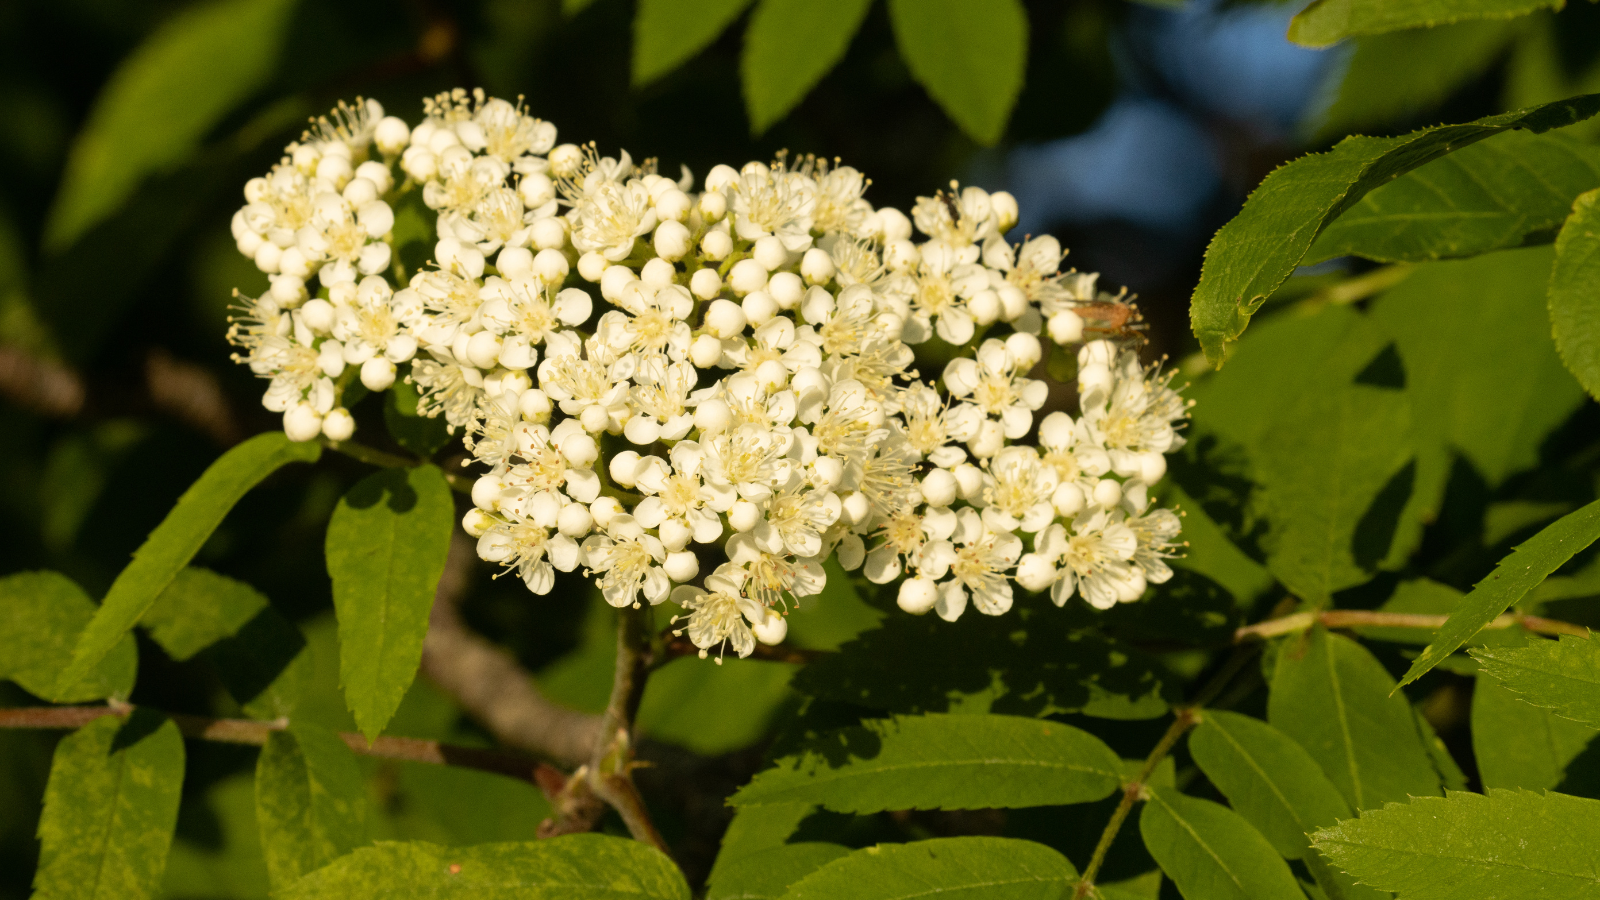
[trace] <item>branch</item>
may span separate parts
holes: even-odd
[[[762,644],[757,642],[749,658],[771,661],[799,664],[803,665],[831,655],[835,651],[827,651],[798,648],[781,644],[775,646]],[[676,635],[672,629],[662,633],[664,662],[683,656],[699,655],[702,651],[693,644],[687,637]]]
[[[651,611],[649,607],[626,607],[618,611],[617,656],[612,690],[593,749],[588,771],[590,785],[595,794],[616,809],[634,838],[667,853],[665,842],[655,827],[633,781],[633,724],[651,667]]]
[[[354,752],[362,755],[438,765],[449,765],[496,773],[539,785],[550,777],[565,778],[545,764],[524,756],[413,738],[381,736],[369,745],[364,735],[341,732],[340,736]],[[182,734],[193,739],[223,743],[259,746],[264,745],[272,733],[286,729],[287,722],[213,718],[183,714],[167,713]],[[120,704],[113,706],[73,706],[0,709],[0,728],[27,729],[75,729],[105,716],[127,717],[136,708],[131,705]]]
[[[62,365],[37,358],[16,347],[0,345],[0,394],[22,407],[52,418],[72,418],[80,412],[85,402],[86,392],[82,379],[72,370]]]
[[[1355,610],[1329,610],[1318,613],[1306,611],[1268,620],[1236,629],[1234,636],[1235,643],[1264,639],[1307,630],[1317,623],[1329,628],[1392,627],[1438,630],[1449,619],[1449,615],[1434,615]],[[1586,636],[1591,632],[1588,628],[1566,622],[1517,613],[1507,613],[1499,616],[1485,626],[1485,630],[1497,630],[1520,626],[1535,633]]]
[[[355,460],[380,468],[410,468],[428,464],[428,460],[391,453],[349,440],[336,442],[321,437],[320,443],[325,447]],[[457,492],[470,494],[472,487],[472,479],[441,465],[441,470],[448,484]]]

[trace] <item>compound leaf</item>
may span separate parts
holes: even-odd
[[[741,64],[742,83],[752,130],[759,135],[787,114],[842,57],[870,7],[872,0],[835,0],[829,3],[817,3],[812,0],[763,0],[752,15],[746,34]]]
[[[1522,647],[1479,648],[1471,651],[1483,672],[1497,679],[1527,702],[1556,711],[1559,716],[1600,729],[1600,645],[1592,636],[1584,638],[1564,634],[1557,641],[1535,640]]]
[[[1027,55],[1028,27],[1027,14],[1018,0],[889,0],[889,13],[899,51],[915,78],[945,111],[974,141],[989,146],[999,141],[1022,87]]]
[[[1299,900],[1303,895],[1285,862],[1274,851],[1272,845],[1243,818],[1220,804],[1184,795],[1172,789],[1151,788],[1150,797],[1140,814],[1139,826],[1146,848],[1187,900]]]
[[[132,692],[137,668],[137,652],[132,634],[124,634],[117,644],[81,679],[64,691],[59,690],[59,676],[70,662],[77,639],[95,615],[96,605],[74,581],[55,571],[21,572],[0,579],[0,635],[0,679],[9,679],[35,695],[63,704],[114,697],[125,698]]]
[[[883,844],[857,850],[824,866],[792,885],[783,900],[834,900],[844,896],[857,900],[910,900],[934,894],[956,898],[972,897],[987,900],[1030,900],[1062,897],[1078,874],[1065,856],[1041,844],[1016,839],[971,836],[933,839],[904,844]]]
[[[1600,190],[1592,190],[1578,197],[1556,241],[1556,261],[1550,276],[1548,298],[1549,314],[1557,347],[1567,368],[1593,397],[1600,398]]]
[[[255,779],[256,817],[270,879],[275,888],[283,888],[302,876],[329,863],[358,846],[365,839],[366,783],[352,751],[337,734],[309,723],[293,723],[288,729],[271,733],[258,758]]]

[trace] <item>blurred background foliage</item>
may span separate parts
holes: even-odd
[[[265,280],[235,249],[227,228],[246,178],[267,170],[308,118],[361,93],[414,120],[422,97],[463,84],[519,97],[569,139],[658,158],[665,173],[770,156],[780,150],[839,158],[872,177],[871,201],[903,207],[954,179],[1016,193],[1024,217],[1015,234],[1055,232],[1072,251],[1069,263],[1135,292],[1149,321],[1152,353],[1193,360],[1186,308],[1207,240],[1274,166],[1351,133],[1392,134],[1600,90],[1600,6],[1583,1],[1517,18],[1396,31],[1310,50],[1285,38],[1296,3],[1038,0],[982,51],[1017,43],[979,97],[952,98],[897,42],[896,4],[840,1],[837,65],[810,64],[816,83],[763,83],[744,55],[768,6],[732,0],[481,0],[477,2],[16,0],[0,6],[0,492],[0,572],[55,568],[97,597],[177,496],[226,445],[279,423],[258,405],[259,384],[229,360],[224,335],[231,291],[258,292]],[[654,757],[696,774],[696,787],[640,777],[691,871],[715,852],[720,799],[759,766],[763,740],[785,721],[784,740],[853,715],[821,696],[798,721],[789,664],[731,661],[720,669],[681,659],[653,678],[640,721]],[[1413,564],[1456,589],[1468,587],[1510,544],[1594,493],[1595,406],[1566,388],[1539,406],[1529,446],[1489,447],[1416,475],[1438,483]],[[352,727],[337,688],[337,651],[321,543],[329,511],[363,467],[332,456],[316,467],[286,470],[238,506],[195,562],[253,584],[304,631],[316,666],[304,717],[334,728]],[[610,622],[576,579],[544,598],[478,573],[464,606],[471,625],[512,649],[552,697],[588,710],[603,706],[611,669]],[[264,897],[264,867],[254,834],[250,749],[194,744],[166,887],[172,897]],[[528,836],[547,809],[534,787],[477,772],[366,760],[377,805],[373,833],[462,844]],[[1189,454],[1191,503],[1189,565],[1248,605],[1272,580],[1249,557],[1251,528],[1225,475],[1227,441],[1259,438],[1259,425],[1218,414]],[[26,896],[37,847],[33,833],[54,735],[0,731],[0,897]],[[142,635],[135,702],[211,716],[236,712],[204,660],[179,667]],[[795,644],[827,650],[872,627],[882,616],[841,577],[790,626]],[[390,733],[486,743],[445,695],[419,679]],[[1032,685],[996,682],[957,697],[898,697],[881,708],[1013,708]],[[1131,756],[1160,728],[1132,708],[1095,713],[1129,721],[1096,730]],[[1427,306],[1390,296],[1372,314],[1443,329],[1452,311]],[[1264,352],[1301,353],[1308,337],[1291,318],[1252,335]],[[1089,810],[1083,836],[1036,830],[1019,814],[1005,828],[1061,846],[1094,840],[1104,811]],[[1235,609],[1197,585],[1187,595],[1205,627],[1226,626]],[[1363,270],[1337,259],[1290,283],[1287,298]],[[1237,409],[1242,372],[1196,388],[1218,410]],[[861,845],[898,826],[938,830],[937,816],[908,825],[877,817],[852,834]],[[1540,589],[1554,604],[1600,590],[1577,576]],[[1135,659],[1129,675],[1154,697],[1161,679]],[[1384,602],[1394,577],[1367,584],[1365,606]],[[1089,709],[1097,698],[1040,698],[1063,710]],[[1114,856],[1108,872],[1139,873],[1149,862]],[[1160,665],[1176,673],[1203,660],[1167,653]],[[0,683],[0,704],[37,702]],[[1567,132],[1590,141],[1600,118]]]

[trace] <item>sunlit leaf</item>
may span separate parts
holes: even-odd
[[[1560,8],[1563,0],[1415,0],[1399,3],[1382,0],[1315,0],[1291,20],[1288,36],[1294,42],[1313,47],[1324,47],[1351,36],[1379,34],[1403,29],[1432,26],[1475,19],[1513,18],[1546,8]]]
[[[994,837],[956,837],[926,840],[903,844],[882,844],[855,851],[820,868],[789,888],[784,900],[835,900],[844,896],[856,900],[911,900],[935,893],[956,897],[981,897],[985,900],[1028,900],[1062,897],[1078,874],[1066,857],[1046,846],[1028,841]]]
[[[889,0],[889,11],[898,49],[917,81],[960,127],[979,144],[991,145],[1000,140],[1022,87],[1027,58],[1028,22],[1026,13],[1019,0]]]
[[[10,679],[37,696],[63,703],[101,699],[113,696],[125,699],[133,688],[137,664],[137,653],[132,634],[125,634],[87,675],[64,691],[59,690],[59,675],[69,664],[78,638],[95,614],[96,605],[73,580],[53,571],[15,573],[0,580],[0,642],[0,679]]]
[[[752,0],[640,0],[633,21],[633,47],[632,80],[635,87],[645,86],[665,75],[707,47],[743,12]]]
[[[1600,644],[1591,636],[1586,639],[1564,634],[1557,641],[1535,640],[1520,648],[1482,648],[1471,651],[1483,673],[1492,676],[1529,703],[1553,710],[1561,717],[1600,729]]]
[[[762,0],[752,15],[746,34],[741,66],[744,93],[753,131],[759,134],[784,117],[842,57],[870,7],[872,0],[835,0],[829,3],[818,3],[813,0]]]
[[[1550,277],[1548,306],[1556,343],[1565,365],[1591,395],[1600,399],[1600,190],[1592,190],[1578,197],[1556,241],[1556,262]]]
[[[361,844],[365,838],[366,783],[351,750],[338,735],[314,725],[299,723],[271,734],[258,759],[256,770],[256,814],[270,878],[275,888],[283,888],[305,874],[326,865]]]

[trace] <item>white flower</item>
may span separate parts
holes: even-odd
[[[811,231],[816,200],[814,187],[808,177],[781,169],[775,171],[759,163],[748,164],[731,187],[730,207],[734,217],[734,229],[739,238],[750,242],[769,235],[776,235],[789,252],[801,252],[812,245]]]
[[[648,444],[660,439],[680,441],[693,425],[693,415],[687,408],[686,403],[697,382],[697,372],[689,362],[667,363],[658,358],[642,362],[635,376],[636,384],[631,390],[631,400],[638,413],[624,428],[630,439],[636,444]]]
[[[1122,351],[1117,356],[1110,389],[1085,391],[1082,420],[1095,441],[1107,450],[1113,470],[1126,477],[1138,476],[1146,456],[1159,456],[1182,446],[1183,440],[1173,425],[1187,415],[1187,404],[1168,386],[1175,372],[1159,373],[1155,367],[1141,368],[1134,352]]]
[[[983,512],[984,521],[992,530],[1010,532],[1018,529],[1035,534],[1049,524],[1057,515],[1051,499],[1058,483],[1055,469],[1043,464],[1035,448],[1014,445],[1005,448],[990,460],[988,473],[984,477],[983,498],[985,505]]]
[[[586,461],[593,458],[594,444],[592,438],[565,422],[552,431],[539,424],[524,422],[514,426],[514,438],[517,443],[517,455],[523,462],[511,467],[504,479],[505,483],[521,491],[517,504],[536,514],[549,526],[553,527],[561,504],[560,493],[583,504],[593,502],[600,493],[600,479]]]
[[[690,536],[698,543],[710,543],[721,536],[723,529],[722,521],[707,504],[715,498],[714,492],[707,490],[700,479],[700,469],[703,458],[699,445],[691,441],[681,441],[670,450],[672,467],[670,473],[658,478],[649,475],[637,486],[648,495],[634,509],[634,517],[646,528],[658,529],[668,550],[682,550]]]
[[[822,551],[822,534],[839,519],[842,507],[839,498],[830,491],[810,489],[796,474],[785,487],[774,493],[767,502],[763,524],[775,534],[782,549],[798,557],[806,558],[815,557]]]
[[[1059,525],[1052,526],[1041,534],[1036,544],[1036,553],[1061,567],[1051,593],[1051,600],[1059,606],[1079,591],[1088,603],[1098,609],[1108,609],[1118,602],[1136,600],[1142,593],[1146,582],[1142,573],[1129,563],[1138,547],[1137,535],[1110,512],[1102,509],[1090,509],[1079,515],[1068,530]]]
[[[318,274],[325,285],[355,280],[357,274],[372,275],[388,268],[391,256],[390,246],[381,240],[393,226],[394,214],[386,202],[374,199],[355,209],[339,194],[325,191],[312,198],[311,214],[296,232],[296,246],[308,262],[322,264]]]
[[[331,334],[343,344],[345,361],[356,366],[376,356],[382,356],[394,363],[403,363],[416,353],[416,341],[407,327],[420,311],[394,302],[395,295],[387,281],[378,276],[367,276],[358,286],[347,283],[335,286],[344,289],[329,291],[334,303],[336,318]]]
[[[578,204],[573,212],[572,244],[580,252],[596,252],[613,262],[621,261],[631,253],[636,239],[649,234],[658,222],[648,191],[641,182],[633,181],[624,184],[602,179]]]
[[[773,493],[773,487],[788,482],[792,463],[785,458],[789,442],[788,437],[750,423],[700,441],[704,454],[701,471],[707,485],[716,497],[709,505],[718,512],[731,508],[736,496],[755,502],[763,501]]]
[[[513,513],[505,513],[506,520],[496,522],[480,537],[477,548],[479,556],[487,561],[503,563],[507,570],[514,568],[529,590],[536,594],[548,594],[553,587],[555,568],[570,572],[578,563],[579,548],[571,538],[558,534],[553,536],[549,530]]]
[[[931,254],[935,259],[931,264],[925,255],[911,275],[910,315],[905,324],[902,336],[907,343],[921,343],[936,333],[943,340],[958,347],[971,340],[975,332],[975,322],[972,315],[952,278],[949,266],[954,254]]]
[[[466,425],[476,416],[479,402],[485,396],[482,373],[469,365],[461,365],[448,350],[430,347],[427,357],[420,357],[413,362],[409,380],[417,386],[419,394],[418,415],[433,417],[442,414],[452,430]]]
[[[700,657],[705,659],[711,649],[730,644],[739,658],[748,657],[754,648],[755,640],[749,623],[762,621],[766,611],[760,603],[743,595],[742,587],[746,574],[741,568],[726,562],[705,580],[707,590],[686,586],[673,592],[673,600],[688,611],[686,615],[673,618],[674,623],[687,618],[687,627],[677,632],[682,635],[686,629],[692,643],[700,649]]]
[[[1013,599],[1012,585],[1004,573],[1015,565],[1022,552],[1022,542],[1012,533],[991,531],[976,511],[969,508],[957,512],[957,523],[952,542],[941,542],[935,551],[939,558],[930,562],[938,568],[947,565],[951,580],[940,585],[936,611],[947,621],[955,621],[965,609],[969,598],[981,613],[998,616],[1010,609]]]
[[[624,514],[616,516],[608,523],[605,534],[590,535],[583,543],[582,547],[589,572],[601,575],[598,583],[607,602],[616,608],[636,604],[640,593],[652,606],[667,599],[671,583],[659,564],[665,559],[665,551],[660,540],[645,533],[643,528],[633,517]]]
[[[1042,407],[1048,396],[1048,387],[1044,382],[1021,377],[1019,362],[1005,342],[997,339],[988,339],[979,349],[975,359],[962,357],[952,360],[946,368],[943,379],[953,396],[967,398],[988,417],[998,419],[1001,423],[1005,437],[1013,440],[1024,436],[1032,427],[1032,412]]]
[[[580,288],[557,289],[555,285],[547,286],[537,279],[518,279],[496,283],[492,291],[485,289],[491,296],[481,304],[481,321],[487,329],[522,347],[534,348],[562,326],[579,326],[588,319],[592,311],[592,300],[589,294]]]
[[[919,567],[923,549],[928,546],[948,547],[947,541],[956,529],[957,515],[947,508],[933,508],[920,515],[907,511],[889,518],[878,532],[884,542],[866,556],[862,571],[870,581],[876,584],[889,583],[901,574],[902,557],[911,569]]]

